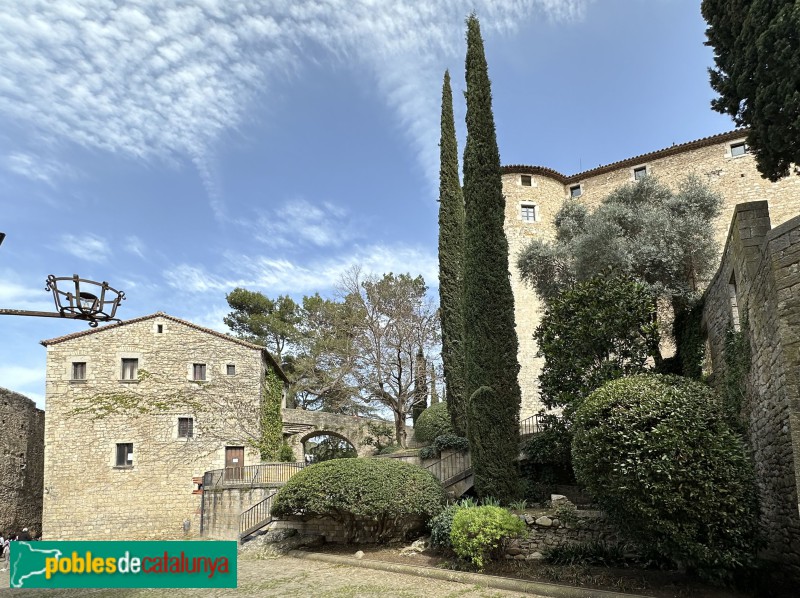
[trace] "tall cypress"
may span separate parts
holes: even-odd
[[[463,279],[464,201],[458,173],[458,153],[453,112],[453,103],[449,72],[445,70],[442,94],[440,156],[439,265],[440,314],[442,333],[442,354],[448,411],[455,431],[459,436],[465,436],[467,427],[466,400],[464,385],[464,358]]]
[[[478,19],[474,14],[467,19],[467,43],[466,70],[467,138],[464,156],[465,239],[464,262],[464,302],[466,390],[468,398],[468,433],[475,479],[475,489],[479,497],[492,496],[506,502],[514,499],[518,492],[519,416],[521,395],[517,377],[519,369],[517,357],[518,343],[515,328],[513,296],[509,278],[508,243],[503,229],[505,202],[502,192],[500,162],[491,102],[491,88]]]

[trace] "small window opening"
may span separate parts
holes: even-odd
[[[637,167],[633,169],[634,180],[638,181],[644,178],[648,174],[646,165],[645,166]]]
[[[157,327],[157,333],[161,334],[162,332],[163,334],[163,324],[158,324]]]
[[[206,381],[206,364],[202,364],[194,363],[193,366],[193,380],[198,381]]]
[[[236,368],[235,364],[228,364],[226,367],[226,371],[227,375],[232,376],[236,375]]]
[[[581,196],[582,194],[582,189],[580,184],[576,185],[574,185],[569,188],[571,198],[576,198]]]
[[[736,281],[735,278],[735,273],[732,273],[731,278],[728,284],[731,309],[731,320],[735,332],[739,332],[741,329],[740,317],[738,305]]]
[[[178,438],[193,438],[193,418],[189,417],[178,417]]]
[[[731,156],[734,157],[744,155],[749,152],[749,148],[745,142],[741,142],[739,143],[731,144],[730,148]]]
[[[536,211],[536,206],[533,204],[521,204],[521,218],[523,222],[535,222],[537,218]]]
[[[86,362],[72,362],[72,380],[86,380]]]
[[[530,175],[526,175],[522,174],[524,175],[520,175],[520,182],[522,186],[532,186],[532,176]]]
[[[118,443],[116,446],[116,467],[133,467],[133,443]]]
[[[138,380],[138,359],[134,358],[122,358],[122,380]]]

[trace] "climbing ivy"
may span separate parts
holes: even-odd
[[[260,438],[249,440],[254,449],[258,450],[262,461],[271,462],[278,461],[280,456],[283,443],[281,410],[283,391],[282,384],[276,373],[270,368],[266,373],[262,390],[260,416]]]
[[[701,323],[705,300],[701,298],[687,306],[676,310],[673,330],[676,343],[676,359],[680,374],[687,378],[702,379],[702,367],[705,351],[705,342],[702,331]]]
[[[739,432],[743,432],[745,427],[744,421],[741,416],[741,411],[746,395],[746,380],[751,364],[751,357],[749,337],[749,324],[746,315],[740,321],[740,329],[736,330],[732,324],[728,326],[725,333],[724,352],[724,371],[723,400],[727,417],[731,426]]]

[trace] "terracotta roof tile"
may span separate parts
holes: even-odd
[[[278,363],[265,347],[216,331],[170,315],[163,312],[156,312],[156,313],[82,331],[73,333],[59,337],[40,341],[42,345],[47,346],[56,344],[113,329],[159,317],[176,322],[199,331],[207,333],[232,342],[252,349],[261,351],[266,355],[267,359],[276,370],[278,374],[285,382],[290,382]]]
[[[632,157],[571,175],[564,175],[550,168],[540,166],[520,165],[508,165],[501,168],[503,174],[519,173],[546,176],[556,180],[565,185],[625,167],[630,166],[684,152],[743,137],[747,134],[748,129],[737,129],[728,132],[710,136]]]

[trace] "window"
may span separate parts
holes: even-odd
[[[122,373],[121,380],[138,380],[138,358],[122,358]]]
[[[745,142],[735,143],[730,145],[730,151],[731,157],[742,156],[749,152],[749,148]]]
[[[522,174],[524,175],[520,175],[520,184],[523,186],[532,186],[532,176],[530,175],[526,175]]]
[[[116,446],[116,467],[133,467],[133,443],[118,443]]]
[[[582,195],[582,191],[581,186],[579,183],[578,185],[574,185],[569,188],[571,198],[576,198],[581,196]]]
[[[648,173],[646,165],[645,166],[637,167],[633,169],[633,176],[634,180],[638,181],[644,178]]]
[[[226,367],[226,371],[227,375],[232,376],[234,376],[236,372],[236,368],[235,364],[228,364]]]
[[[86,362],[72,362],[72,380],[86,380]]]
[[[521,204],[521,218],[523,222],[536,222],[536,206],[533,204]]]
[[[178,438],[193,438],[193,418],[189,417],[178,417]]]
[[[163,324],[157,324],[157,333],[161,334],[162,332],[163,334]]]
[[[192,379],[196,381],[206,381],[206,364],[202,364],[194,363],[193,366],[193,375]]]
[[[729,289],[729,294],[731,309],[731,321],[734,331],[738,333],[741,329],[740,316],[738,305],[737,290],[735,275],[735,272],[732,272],[728,287]]]

